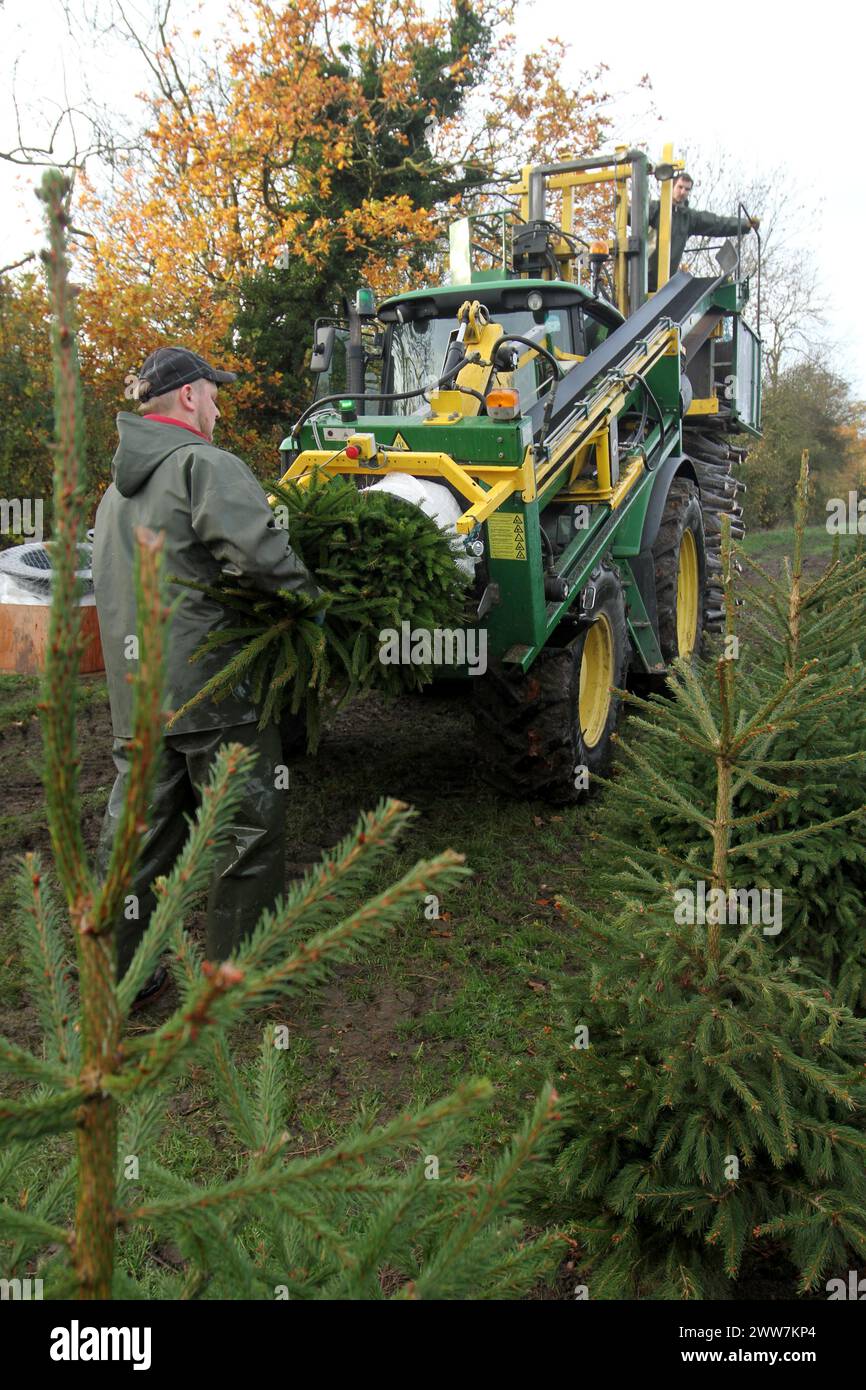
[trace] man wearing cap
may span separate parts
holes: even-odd
[[[133,689],[128,677],[137,670],[135,570],[135,531],[140,525],[164,534],[164,575],[212,585],[225,573],[264,591],[291,590],[315,596],[321,591],[291,548],[287,532],[279,528],[261,487],[243,461],[213,444],[219,386],[236,380],[234,373],[213,368],[197,354],[180,347],[164,347],[150,354],[138,375],[127,376],[126,396],[138,402],[139,414],[121,412],[116,416],[120,440],[112,465],[112,481],[100,503],[94,533],[93,578],[106,670],[114,738],[113,755],[118,774],[107,807],[100,843],[99,867],[105,873],[114,835],[122,813],[130,764],[128,747],[133,731]],[[230,741],[254,748],[257,755],[234,818],[229,845],[215,871],[208,903],[206,954],[211,961],[226,959],[284,888],[284,808],[277,770],[283,760],[279,732],[274,726],[260,732],[250,691],[241,685],[218,704],[205,700],[174,722],[165,736],[142,849],[126,912],[116,927],[119,978],[126,971],[154,907],[153,881],[170,870],[189,833],[185,817],[193,815],[217,748]],[[191,665],[190,659],[208,633],[233,625],[230,611],[199,591],[171,583],[167,595],[175,602],[167,636],[165,707],[177,711],[237,652],[241,643],[229,643]],[[169,981],[161,966],[135,1000],[138,1008],[159,996]]]

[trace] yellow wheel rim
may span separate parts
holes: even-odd
[[[697,633],[699,602],[699,571],[697,546],[692,530],[685,530],[682,535],[678,563],[676,620],[678,653],[680,657],[689,657],[695,649]]]
[[[614,680],[614,645],[612,631],[607,617],[602,614],[592,625],[587,632],[581,659],[579,690],[579,714],[582,737],[586,747],[594,747],[603,736],[608,720],[611,702],[611,686]]]

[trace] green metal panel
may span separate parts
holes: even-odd
[[[491,659],[506,659],[528,670],[567,613],[579,602],[580,594],[600,561],[610,552],[623,571],[631,639],[646,671],[660,671],[666,669],[651,624],[626,556],[638,553],[640,532],[656,479],[652,473],[644,478],[614,513],[608,505],[595,506],[588,528],[578,533],[559,558],[555,572],[572,586],[566,600],[549,602],[544,596],[544,557],[541,545],[537,501],[526,505],[516,498],[497,512],[496,527],[505,527],[504,517],[522,519],[525,557],[506,558],[489,556],[489,581],[499,585],[499,602],[487,615],[488,653]],[[632,552],[620,537],[637,533],[638,543]],[[489,521],[484,528],[488,553],[498,546],[492,540]]]
[[[612,547],[616,560],[623,559],[640,553],[645,520],[654,489],[658,482],[660,464],[680,447],[680,431],[672,421],[663,449],[659,447],[659,429],[655,429],[647,441],[649,457],[653,459],[653,468],[635,491],[634,503],[628,508],[622,525],[618,527]]]
[[[674,418],[678,418],[681,384],[681,370],[679,356],[672,354],[662,357],[646,374],[646,379],[654,395],[662,408],[671,412]]]
[[[485,277],[482,283],[488,288],[498,287],[529,293],[534,287],[552,293],[558,291],[566,291],[570,299],[576,301],[587,300],[596,301],[588,290],[570,281],[534,279],[503,275],[501,271],[483,273]],[[458,295],[463,292],[468,299],[478,298],[478,282],[453,285],[447,284],[409,291],[384,299],[379,306],[379,311],[394,304],[418,299],[433,298],[438,294]]]
[[[663,673],[667,668],[638,585],[628,560],[622,557],[618,562],[624,585],[627,615],[627,623],[633,646],[637,654],[643,669],[646,673]]]
[[[502,657],[514,646],[533,648],[544,642],[547,629],[546,603],[543,588],[543,558],[537,500],[526,504],[518,497],[512,497],[484,527],[490,582],[499,585],[499,603],[487,614],[488,650],[492,657]],[[514,553],[510,559],[506,554],[510,549]]]
[[[446,453],[461,463],[481,463],[513,467],[521,465],[529,438],[530,421],[526,420],[501,422],[484,417],[466,417],[443,425],[425,424],[420,418],[400,416],[359,416],[358,420],[347,423],[336,413],[317,417],[316,426],[319,442],[311,425],[303,425],[300,435],[300,447],[305,450],[331,447],[338,448],[340,442],[326,438],[326,429],[339,429],[347,438],[349,433],[373,433],[380,444],[392,445],[399,434],[412,451]],[[280,447],[286,453],[290,452],[290,440],[284,440]]]

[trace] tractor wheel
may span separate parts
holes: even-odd
[[[706,551],[703,518],[697,487],[690,479],[676,477],[670,488],[657,537],[653,547],[660,648],[665,661],[669,663],[678,657],[689,658],[700,654],[703,638],[706,584]]]
[[[595,588],[595,600],[586,625],[566,647],[544,649],[528,674],[516,674],[492,667],[475,687],[474,714],[484,779],[499,789],[524,798],[538,798],[559,804],[578,800],[587,782],[577,771],[586,767],[590,777],[607,770],[612,754],[612,738],[619,719],[621,697],[611,690],[624,684],[630,655],[623,590],[617,573],[603,565],[589,583]]]

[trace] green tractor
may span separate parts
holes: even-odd
[[[760,339],[743,317],[750,284],[741,271],[742,234],[718,250],[716,276],[669,275],[672,178],[680,166],[669,149],[654,170],[643,152],[619,148],[613,155],[525,169],[515,189],[521,209],[463,219],[451,228],[451,283],[395,295],[376,306],[363,290],[344,319],[316,324],[312,369],[320,374],[317,395],[282,445],[287,478],[302,481],[321,469],[412,495],[450,531],[458,562],[472,574],[476,663],[467,664],[465,637],[448,676],[462,676],[471,686],[481,764],[487,777],[506,791],[563,802],[575,799],[608,764],[621,689],[629,678],[662,676],[673,660],[699,654],[705,633],[721,630],[720,517],[729,514],[734,535],[742,535],[741,484],[732,472],[745,453],[730,436],[760,433]],[[611,243],[586,242],[576,229],[580,196],[614,185],[615,233]],[[661,180],[656,292],[647,292],[649,174]],[[556,200],[557,223],[548,219],[548,200]]]

